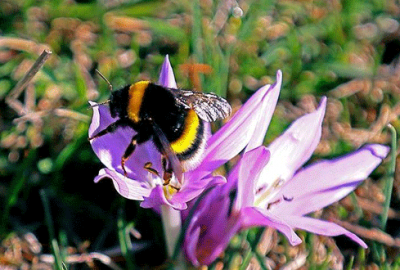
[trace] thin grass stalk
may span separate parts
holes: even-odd
[[[63,264],[59,246],[57,241],[55,237],[55,233],[53,225],[49,202],[46,195],[44,189],[40,190],[40,195],[43,205],[44,209],[45,219],[49,234],[49,238],[51,239],[51,247],[54,258],[55,265],[55,269],[59,270],[63,270]]]
[[[395,128],[391,125],[389,123],[388,127],[391,133],[391,154],[390,163],[388,171],[388,174],[386,178],[385,189],[384,188],[385,199],[384,206],[381,218],[381,227],[383,231],[385,231],[387,223],[388,215],[390,204],[392,193],[394,178],[395,169],[396,163],[397,141],[397,134]]]
[[[130,256],[129,252],[131,248],[131,242],[129,236],[126,232],[125,219],[124,221],[123,212],[121,208],[118,213],[118,218],[117,222],[118,230],[118,236],[122,255],[123,255],[126,261],[127,267],[127,269],[135,269],[134,265],[135,266],[131,256]]]

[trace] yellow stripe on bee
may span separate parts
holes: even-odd
[[[136,123],[140,121],[139,113],[145,91],[148,86],[150,82],[148,81],[141,81],[131,85],[129,91],[129,101],[127,109],[128,117],[133,121]]]
[[[193,110],[189,110],[188,113],[187,117],[185,119],[184,129],[182,134],[176,141],[172,142],[171,143],[171,147],[173,151],[177,154],[179,154],[183,153],[188,150],[192,146],[195,141],[197,134],[200,121],[195,111]]]

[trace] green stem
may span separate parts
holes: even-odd
[[[63,265],[59,247],[58,243],[55,237],[54,226],[53,228],[52,218],[50,210],[49,202],[47,198],[46,194],[44,190],[40,190],[40,194],[44,209],[45,219],[48,228],[49,236],[49,237],[51,241],[51,247],[52,251],[55,261],[55,269],[59,270],[63,270]]]
[[[251,249],[250,248],[247,252],[247,253],[244,258],[243,262],[240,267],[239,270],[243,270],[247,269],[248,266],[250,262],[252,257],[253,257],[253,253]]]
[[[132,244],[131,243],[129,236],[126,232],[126,223],[124,217],[123,211],[121,208],[118,213],[118,218],[117,222],[118,230],[118,236],[122,255],[123,255],[126,261],[127,267],[127,269],[135,269],[134,267],[134,263],[132,259],[132,257],[129,252],[131,249]]]
[[[388,212],[389,210],[392,193],[394,177],[396,162],[397,140],[397,134],[395,128],[391,125],[389,123],[388,127],[391,133],[392,140],[391,141],[391,158],[389,167],[388,176],[386,177],[385,194],[385,199],[383,212],[381,218],[381,222],[382,230],[385,230],[386,228],[388,216]]]
[[[265,257],[257,251],[255,251],[255,255],[259,264],[261,269],[264,270],[268,270],[268,268],[265,263]]]

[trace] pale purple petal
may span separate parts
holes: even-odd
[[[198,196],[205,190],[211,187],[222,184],[226,183],[225,177],[221,176],[214,176],[210,175],[210,176],[203,178],[193,178],[189,179],[185,178],[184,184],[178,192],[170,199],[171,203],[176,202],[174,201],[181,202],[186,202],[190,201],[194,199]]]
[[[141,202],[140,206],[144,208],[156,208],[160,206],[161,205],[168,205],[172,207],[177,210],[181,210],[186,209],[187,206],[185,202],[180,202],[178,201],[172,202],[166,199],[163,188],[164,187],[160,185],[156,185],[151,191],[150,195],[145,197],[143,201]]]
[[[259,146],[263,144],[266,133],[276,106],[280,91],[282,82],[282,72],[278,69],[276,76],[276,82],[272,85],[268,95],[266,95],[262,101],[263,106],[260,110],[265,114],[259,114],[259,119],[257,120],[258,124],[257,124],[252,137],[250,141],[245,150],[246,152]]]
[[[264,86],[257,91],[241,108],[232,118],[229,122],[224,125],[221,129],[208,140],[203,161],[197,169],[199,171],[211,172],[238,154],[242,150],[243,150],[253,137],[259,123],[259,121],[264,122],[268,122],[268,119],[273,112],[275,107],[274,99],[266,98],[270,95],[276,95],[281,90],[277,87]],[[257,138],[255,141],[259,141]]]
[[[100,170],[98,176],[94,180],[95,183],[99,182],[102,179],[107,178],[111,179],[113,183],[115,188],[119,194],[126,198],[134,200],[143,200],[144,196],[149,196],[151,189],[146,183],[142,183],[129,179],[118,173],[112,170],[106,168]]]
[[[173,88],[177,89],[177,85],[175,80],[175,76],[174,75],[173,70],[169,61],[169,57],[167,54],[166,56],[162,66],[160,74],[158,83],[163,86],[166,87]]]
[[[246,229],[246,228],[262,226],[275,228],[286,236],[289,241],[291,245],[299,245],[302,241],[293,230],[293,226],[284,221],[281,217],[272,214],[265,210],[260,208],[251,207],[247,207],[241,210],[241,217],[242,229]]]
[[[262,169],[268,162],[270,157],[270,153],[263,145],[248,152],[244,153],[238,165],[239,166],[238,177],[238,188],[237,197],[235,203],[235,208],[240,209],[244,207],[253,205],[256,188],[256,182]],[[234,181],[233,179],[229,179],[229,181]],[[231,177],[235,177],[234,175]]]
[[[330,236],[334,236],[345,235],[364,248],[368,248],[364,241],[359,238],[358,236],[353,233],[334,223],[303,216],[292,216],[288,218],[285,221],[295,228],[304,230],[313,233],[320,235]]]
[[[319,108],[315,111],[305,115],[296,120],[281,136],[274,140],[268,148],[271,153],[271,157],[269,163],[266,165],[259,178],[258,187],[260,189],[264,189],[271,186],[276,181],[283,183],[292,177],[293,175],[311,156],[318,144],[321,136],[322,123],[325,112],[326,102],[325,96],[321,101]]]
[[[132,128],[126,127],[125,128],[121,127],[114,132],[91,140],[90,142],[94,151],[103,164],[108,168],[116,171],[122,174],[121,159],[127,147],[130,143],[132,138],[136,133]],[[135,151],[126,162],[125,166],[128,173],[128,178],[141,180],[146,177],[148,172],[143,169],[145,163],[152,162],[154,170],[161,171],[161,156],[156,149],[152,141],[148,141],[148,142],[138,145]],[[111,118],[108,106],[101,105],[93,107],[93,115],[91,124],[89,128],[89,137],[90,137],[105,129],[109,125],[117,120],[117,118]],[[90,104],[92,105],[97,104],[92,102]]]
[[[287,215],[305,215],[320,209],[341,199],[356,188],[382,161],[388,154],[389,148],[383,145],[373,144],[367,145],[352,153],[342,157],[332,160],[326,160],[318,162],[307,167],[300,171],[289,181],[282,188],[275,198],[270,201],[274,201],[284,196],[291,201],[283,200],[278,204],[272,206],[271,211]]]

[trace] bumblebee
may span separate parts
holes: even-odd
[[[167,185],[173,171],[179,180],[183,171],[193,168],[199,161],[205,146],[205,122],[210,122],[227,117],[231,112],[231,107],[226,100],[212,93],[204,93],[188,90],[184,90],[164,87],[148,81],[140,81],[112,92],[110,98],[104,103],[108,103],[112,118],[117,116],[118,120],[88,139],[91,140],[115,131],[120,127],[129,127],[137,131],[121,158],[121,166],[126,177],[125,163],[135,150],[136,146],[148,141],[152,140],[162,156],[162,161],[164,172],[164,181]],[[156,171],[151,168],[151,163],[144,165],[146,169],[158,175]],[[112,90],[111,84],[100,74],[106,81]]]

